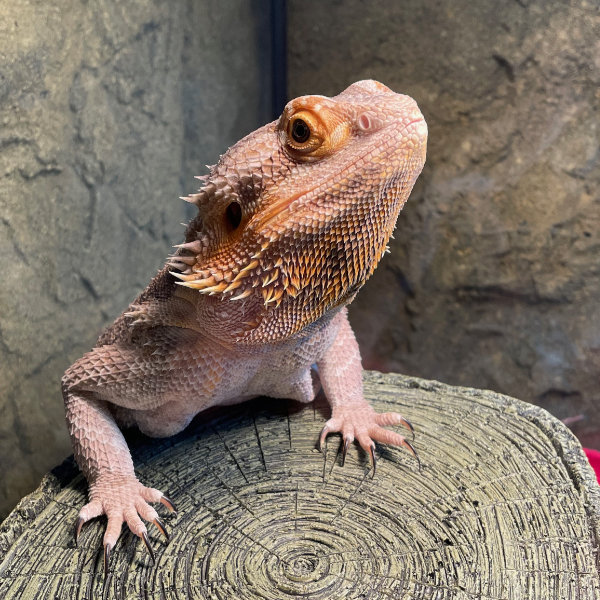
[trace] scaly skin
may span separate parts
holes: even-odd
[[[410,425],[399,413],[376,414],[363,397],[361,359],[345,308],[373,271],[384,252],[399,213],[424,165],[427,127],[415,102],[375,81],[357,82],[336,97],[306,96],[290,101],[279,120],[264,126],[235,144],[209,172],[199,193],[184,198],[198,206],[199,214],[187,227],[185,242],[151,284],[99,339],[96,346],[67,370],[62,381],[67,421],[76,458],[90,485],[90,502],[81,509],[76,533],[86,521],[105,513],[109,520],[104,538],[105,568],[124,521],[148,546],[145,519],[165,531],[151,502],[173,506],[159,490],[144,487],[136,478],[130,453],[118,426],[136,426],[149,436],[170,436],[184,429],[198,412],[212,406],[236,403],[260,395],[312,402],[318,387],[310,366],[317,364],[318,378],[333,409],[319,439],[320,444],[330,432],[342,432],[346,449],[354,439],[370,454],[375,468],[374,441],[413,448],[401,435],[383,427],[397,424]]]

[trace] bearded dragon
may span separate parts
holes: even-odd
[[[231,147],[202,179],[202,189],[184,199],[198,207],[198,214],[187,226],[184,243],[128,309],[99,338],[95,347],[66,370],[62,383],[68,427],[76,459],[89,484],[89,502],[81,509],[76,525],[76,538],[85,522],[104,514],[108,521],[103,541],[105,573],[123,523],[144,541],[154,559],[144,520],[152,523],[168,538],[167,532],[152,503],[161,503],[173,511],[173,503],[159,490],[146,487],[137,479],[128,447],[119,427],[136,426],[148,436],[165,437],[182,431],[197,413],[213,406],[233,404],[261,395],[311,403],[321,386],[333,410],[318,439],[319,449],[329,433],[340,432],[344,440],[342,464],[349,446],[355,439],[370,456],[375,471],[375,442],[404,446],[414,454],[414,447],[401,435],[384,427],[399,424],[413,430],[408,421],[398,413],[377,414],[363,398],[361,357],[345,309],[374,270],[383,255],[401,209],[423,167],[426,153],[427,126],[414,100],[373,80],[356,82],[334,98],[308,94],[288,102],[280,118],[256,130]]]

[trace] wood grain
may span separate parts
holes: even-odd
[[[339,465],[339,438],[330,437],[324,455],[314,447],[328,409],[324,403],[308,406],[264,399],[204,415],[179,436],[154,441],[137,434],[128,435],[140,480],[165,490],[179,508],[177,517],[164,517],[173,539],[165,546],[156,528],[149,531],[158,558],[154,567],[140,542],[126,531],[113,551],[110,576],[104,580],[101,554],[102,518],[84,527],[78,547],[74,544],[72,527],[86,496],[86,483],[70,460],[46,476],[37,492],[25,498],[0,528],[0,597],[10,599],[72,598],[225,599],[366,599],[551,600],[600,598],[598,558],[600,491],[577,441],[562,424],[540,409],[497,394],[394,375],[366,373],[366,394],[379,411],[399,410],[413,421],[417,434],[414,444],[422,461],[421,473],[414,458],[402,449],[380,447],[377,474],[372,479],[369,462],[360,449],[352,447],[344,468]]]

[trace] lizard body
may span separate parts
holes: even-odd
[[[345,308],[371,274],[384,252],[398,215],[423,167],[428,129],[415,102],[375,81],[358,81],[336,97],[304,96],[289,102],[280,119],[253,132],[229,149],[203,179],[203,188],[185,199],[199,207],[198,216],[189,223],[184,243],[146,289],[98,340],[96,346],[68,369],[62,379],[67,421],[77,462],[90,484],[90,501],[80,511],[76,533],[86,521],[105,513],[109,519],[104,538],[105,567],[124,523],[149,546],[144,519],[166,532],[151,502],[173,505],[159,490],[145,487],[137,480],[128,448],[118,426],[136,426],[147,435],[165,437],[183,430],[197,413],[215,405],[233,404],[260,395],[312,402],[321,384],[333,411],[320,436],[320,444],[330,432],[342,432],[345,450],[355,438],[375,462],[374,441],[413,448],[403,436],[383,426],[409,423],[398,413],[377,414],[363,398],[361,356]],[[318,378],[311,368],[316,363]]]

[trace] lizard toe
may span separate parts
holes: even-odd
[[[401,435],[395,432],[383,428],[378,425],[375,425],[368,431],[373,439],[378,442],[390,445],[401,446],[405,448],[414,456],[418,463],[419,470],[421,470],[421,463],[418,455],[413,445],[409,442]]]
[[[415,436],[414,428],[410,421],[404,417],[400,414],[395,412],[388,412],[384,413],[375,413],[375,421],[378,425],[383,426],[401,425],[411,432],[413,440]]]
[[[348,449],[353,440],[353,437],[347,436],[349,437],[344,437],[344,441],[342,453],[341,464],[342,468],[345,464],[345,462]]]
[[[137,513],[146,521],[152,522],[158,518],[157,511],[144,500],[142,499],[137,499],[134,503]]]
[[[167,543],[170,541],[170,536],[163,522],[157,517],[153,522],[154,524],[161,533],[164,536]]]
[[[164,505],[171,513],[176,513],[177,509],[173,502],[166,496],[163,493],[158,501]]]
[[[90,520],[103,514],[104,512],[101,502],[97,500],[93,500],[88,503],[80,510],[79,515],[75,524],[75,542],[77,543],[84,524]]]
[[[126,509],[123,514],[123,519],[132,533],[140,537],[147,531],[146,527],[139,515],[137,509],[134,505]]]
[[[110,544],[106,543],[104,545],[103,559],[104,571],[105,580],[108,576],[108,572],[110,555],[112,547]]]
[[[153,565],[156,561],[155,554],[151,544],[148,537],[147,532],[143,532],[141,536],[141,538],[143,541],[150,555]]]
[[[78,543],[78,539],[81,532],[81,530],[85,521],[82,517],[78,517],[78,518],[75,524],[75,528],[74,535],[76,544]]]
[[[124,521],[122,514],[117,511],[111,511],[106,513],[107,519],[107,524],[103,539],[104,546],[110,546],[110,549],[114,548],[121,533],[122,525]]]
[[[160,490],[153,488],[143,486],[139,493],[146,502],[157,503],[162,502],[164,495]]]
[[[331,418],[325,424],[320,433],[318,443],[318,448],[322,453],[324,443],[325,443],[327,436],[331,433],[339,432],[342,430],[342,426],[343,422],[339,419]]]
[[[167,508],[169,512],[176,513],[177,509],[175,505],[172,500],[161,492],[160,490],[153,488],[144,487],[141,492],[142,497],[146,502],[155,503],[160,503]],[[152,520],[151,518],[146,520]]]
[[[82,507],[79,514],[79,519],[82,519],[84,523],[105,513],[101,502],[97,499],[93,499]]]

